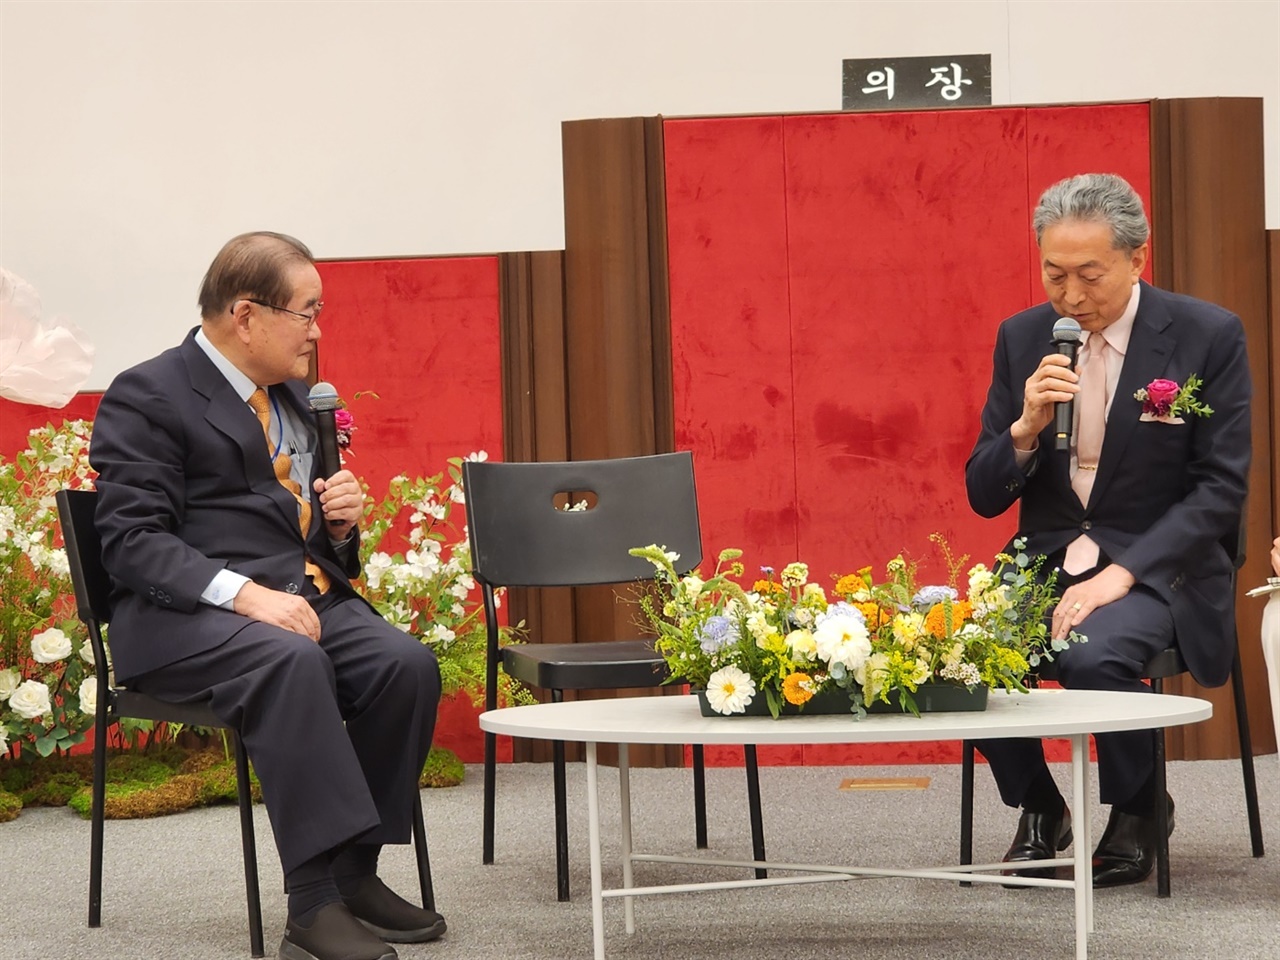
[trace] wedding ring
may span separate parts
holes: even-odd
[[[1082,608],[1082,604],[1079,602],[1077,602],[1073,604],[1072,609],[1074,610],[1078,610]]]

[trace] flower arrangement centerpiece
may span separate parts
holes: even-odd
[[[1073,633],[1065,640],[1051,639],[1044,617],[1055,602],[1054,576],[1040,577],[1043,558],[1033,559],[1023,552],[1024,541],[1015,541],[1016,555],[999,554],[994,570],[978,563],[969,569],[964,597],[955,585],[966,558],[953,559],[943,539],[934,535],[948,563],[948,585],[917,585],[918,565],[899,555],[887,563],[885,580],[876,582],[870,566],[838,579],[830,591],[811,581],[805,563],[789,563],[780,573],[767,566],[748,588],[739,583],[745,572],[739,549],[723,550],[711,577],[676,574],[674,557],[656,544],[630,551],[650,561],[656,569],[657,593],[642,593],[638,601],[674,680],[705,690],[705,701],[712,712],[725,715],[746,713],[761,697],[771,716],[812,710],[817,703],[861,716],[880,705],[893,705],[918,715],[917,695],[924,684],[942,684],[972,692],[990,689],[1026,690],[1024,678],[1035,666],[1084,636]]]
[[[466,526],[455,521],[454,510],[465,503],[461,474],[462,458],[450,458],[445,472],[424,478],[393,477],[383,500],[369,500],[361,526],[362,576],[354,585],[388,622],[416,636],[433,650],[439,662],[444,695],[466,692],[478,706],[482,702],[486,674],[487,632],[475,580],[472,575]],[[510,677],[500,673],[500,694],[510,702],[535,703],[531,695]],[[499,627],[500,643],[516,642],[521,625]],[[487,460],[483,450],[464,459]],[[496,591],[495,600],[499,605],[504,591]]]
[[[0,456],[0,756],[17,752],[23,760],[65,751],[82,740],[93,721],[97,693],[92,646],[77,615],[66,553],[61,540],[54,495],[62,488],[92,488],[93,476],[87,457],[91,424],[78,419],[30,431],[27,448],[9,462]]]

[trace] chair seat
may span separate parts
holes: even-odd
[[[559,644],[519,644],[505,647],[502,651],[503,667],[506,673],[525,684],[543,689],[573,690],[607,688],[649,687],[661,685],[669,676],[665,661],[655,651],[650,640],[631,640],[627,641]]]
[[[1151,680],[1161,680],[1180,675],[1188,670],[1176,644],[1168,648],[1153,657],[1142,671],[1141,678]],[[1058,664],[1056,660],[1042,663],[1035,670],[1036,675],[1043,680],[1058,681]]]
[[[112,716],[183,724],[189,726],[228,728],[226,724],[213,713],[209,701],[174,702],[159,699],[123,688],[115,688],[111,693],[112,698],[110,710]]]

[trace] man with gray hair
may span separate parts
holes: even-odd
[[[1057,182],[1043,193],[1032,218],[1048,302],[1007,318],[998,330],[991,387],[981,416],[981,432],[965,469],[969,503],[978,514],[992,518],[1019,503],[1019,529],[1029,553],[1047,556],[1045,571],[1057,569],[1060,599],[1052,613],[1051,636],[1062,639],[1074,629],[1088,638],[1058,655],[1060,682],[1070,688],[1146,692],[1142,670],[1156,654],[1176,643],[1193,676],[1203,685],[1219,685],[1227,679],[1233,658],[1234,608],[1230,576],[1250,457],[1250,380],[1242,321],[1221,307],[1159,289],[1140,279],[1149,258],[1149,228],[1140,197],[1122,177],[1086,173]],[[1113,809],[1092,861],[1095,887],[1142,882],[1154,867],[1157,803],[1166,803],[1173,829],[1173,800],[1156,794],[1153,733],[1141,731],[1097,736],[1100,796]],[[1036,740],[988,740],[981,743],[1005,803],[1023,811],[1006,861],[1051,859],[1071,843],[1071,818]],[[1054,349],[1054,329],[1065,317],[1078,323],[1082,345],[1075,367]],[[1073,429],[1059,440],[1054,409],[1069,402],[1074,406]],[[1020,876],[1051,876],[1045,868],[1026,867]]]
[[[409,841],[413,795],[433,734],[440,689],[439,665],[429,649],[385,621],[349,584],[359,573],[359,528],[365,498],[357,478],[345,468],[327,476],[305,382],[321,333],[322,283],[310,251],[295,238],[258,231],[229,240],[210,265],[200,291],[201,322],[178,346],[117,376],[101,399],[89,459],[99,472],[96,523],[114,586],[110,641],[117,679],[138,691],[170,701],[204,700],[224,723],[238,730],[259,779],[285,874],[288,914],[279,960],[396,960],[392,943],[434,941],[447,929],[443,917],[400,898],[377,876],[382,845]]]

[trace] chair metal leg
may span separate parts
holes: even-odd
[[[104,702],[99,705],[95,719],[95,738],[93,760],[93,781],[92,785],[90,873],[88,926],[92,928],[101,926],[102,875],[106,765],[107,715],[108,705]]]
[[[428,910],[435,911],[435,900],[420,792],[415,786],[413,793],[412,826],[417,868],[423,907]]]
[[[247,755],[241,738],[234,730],[229,734],[233,740],[242,841],[248,915],[251,944],[251,957],[258,958],[264,957],[264,940],[256,852],[256,844],[253,821],[251,785]]]
[[[763,862],[766,858],[764,839],[757,753],[755,744],[746,744],[744,748],[745,769],[747,782],[750,821],[752,838],[753,859]],[[755,868],[755,877],[759,879],[767,878],[768,873],[766,868]]]
[[[568,855],[567,816],[567,796],[564,741],[553,741],[553,769],[555,812],[555,843],[557,886],[557,901],[566,902],[570,900]],[[552,702],[563,702],[562,690],[551,690]]]
[[[1165,730],[1160,728],[1153,731],[1155,754],[1154,760],[1156,819],[1156,852],[1157,894],[1159,898],[1168,898],[1170,894],[1169,838],[1169,812],[1167,800],[1167,774],[1166,763]]]
[[[962,775],[960,813],[961,818],[960,829],[960,865],[972,865],[972,833],[973,823],[975,750],[973,741],[966,740],[962,742]],[[964,887],[972,887],[971,882],[963,881],[960,885]]]
[[[1263,857],[1264,850],[1248,714],[1238,643],[1237,642],[1232,669],[1232,683],[1240,749],[1243,780],[1253,857]]]
[[[567,808],[567,800],[564,741],[553,741],[553,769],[555,808],[555,844],[557,891],[557,901],[566,902],[570,900],[568,867]]]
[[[484,733],[484,773],[483,796],[482,845],[482,863],[488,865],[494,864],[495,804],[496,747],[496,735],[492,733]]]
[[[694,804],[695,824],[695,840],[697,849],[707,849],[708,843],[706,809],[706,787],[704,753],[704,746],[696,743],[692,748]]]

